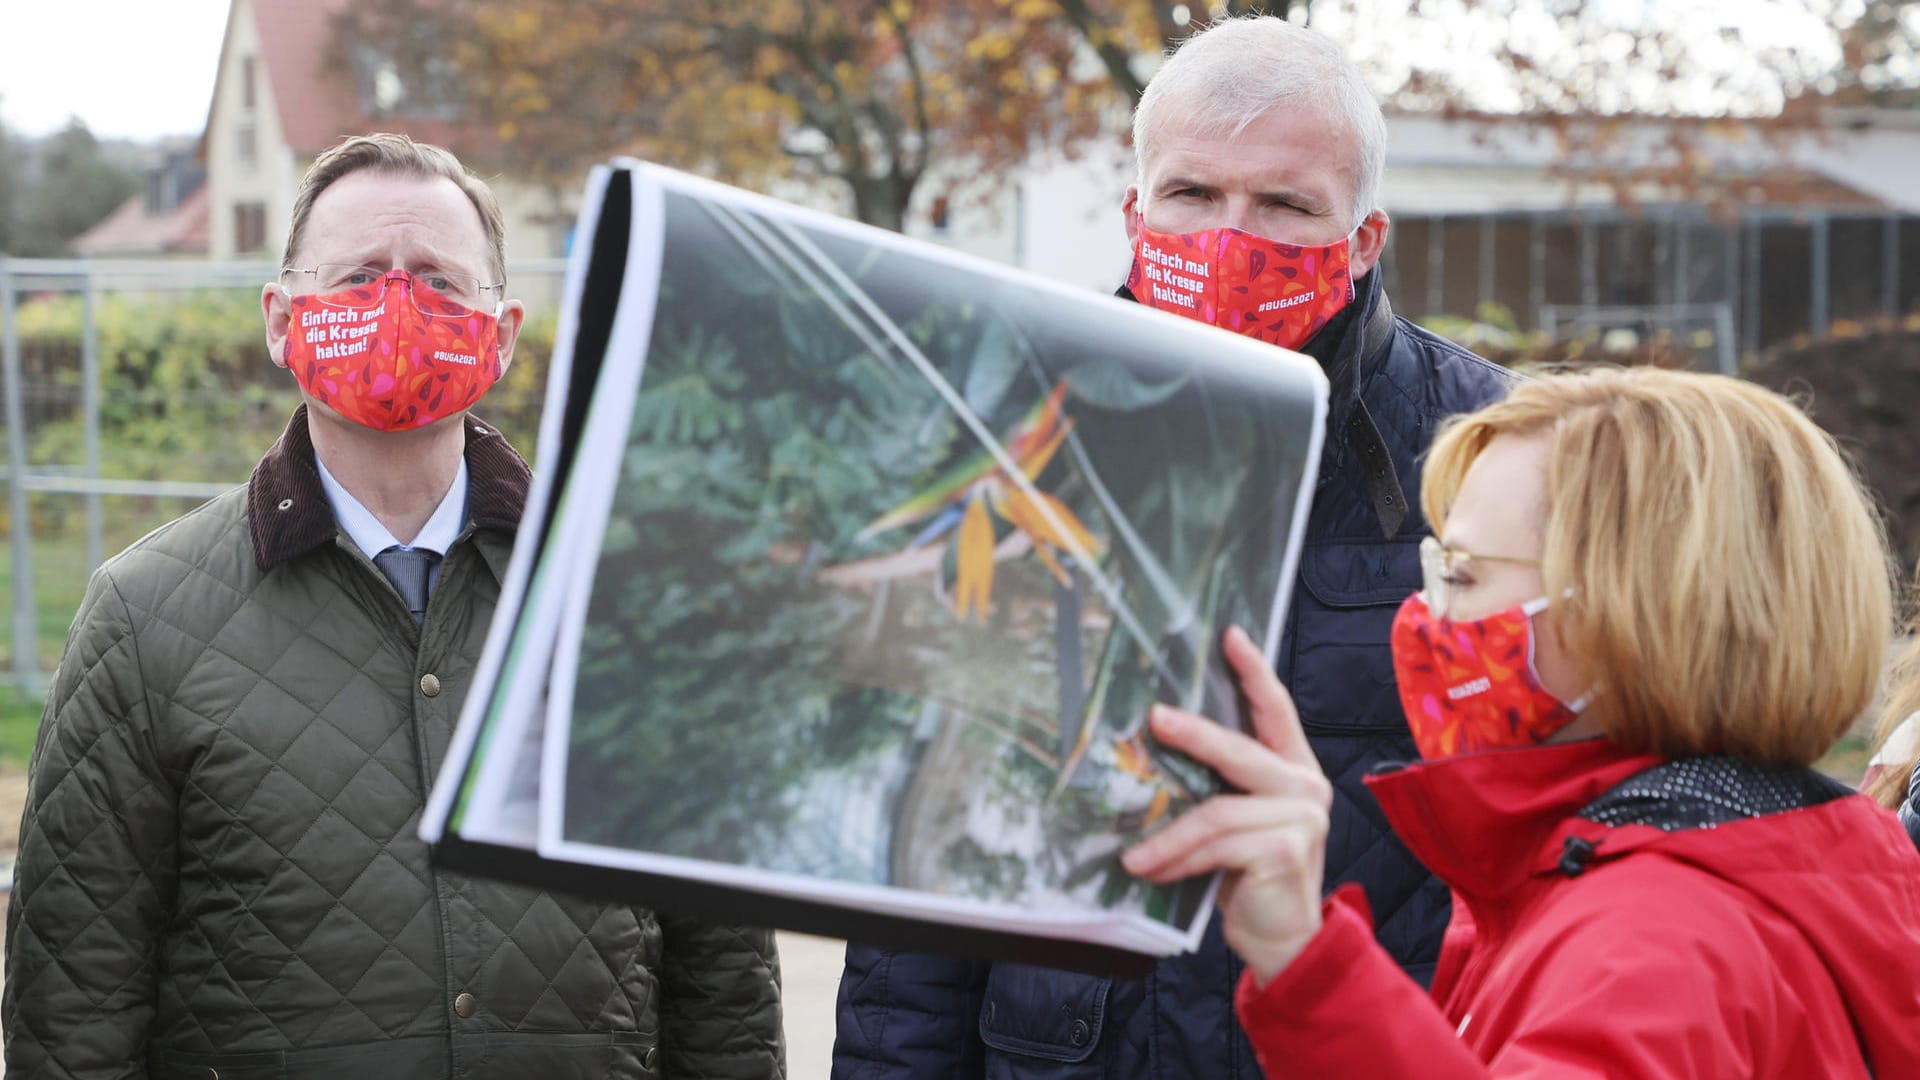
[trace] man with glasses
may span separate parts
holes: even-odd
[[[282,273],[261,294],[268,352],[299,384],[305,402],[247,484],[149,535],[94,574],[53,685],[34,756],[8,928],[4,1012],[7,1072],[15,1076],[301,1078],[771,1076],[784,1066],[776,962],[770,934],[466,877],[435,867],[415,830],[480,654],[531,477],[500,433],[466,413],[510,364],[524,309],[504,296],[504,220],[492,193],[448,152],[392,134],[347,139],[314,162],[296,199]]]

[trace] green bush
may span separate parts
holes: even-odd
[[[557,314],[550,310],[536,317],[529,317],[521,332],[512,366],[476,408],[475,413],[497,426],[515,447],[531,461],[534,455],[540,416],[544,400],[549,361],[557,328]]]
[[[289,379],[266,360],[257,297],[233,290],[212,290],[159,297],[110,295],[99,300],[96,311],[101,380],[101,440],[103,472],[118,478],[212,481],[237,479],[265,446],[299,398]],[[79,365],[83,312],[79,297],[61,296],[33,300],[19,309],[20,334],[29,385],[40,390],[42,409],[33,430],[32,460],[41,465],[77,465],[85,459],[82,373]]]

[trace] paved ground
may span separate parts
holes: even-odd
[[[785,1025],[788,1038],[789,1080],[828,1080],[834,1032],[834,1005],[844,952],[844,942],[782,932],[778,937],[783,969]]]

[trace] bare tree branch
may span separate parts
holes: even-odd
[[[1115,89],[1130,103],[1138,100],[1145,88],[1145,83],[1135,75],[1132,66],[1133,54],[1114,38],[1105,22],[1091,10],[1085,0],[1057,0],[1058,7],[1067,20],[1088,42],[1104,66]]]

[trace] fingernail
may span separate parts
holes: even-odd
[[[1236,645],[1247,647],[1252,647],[1253,643],[1249,635],[1239,626],[1235,625],[1228,630],[1229,637],[1233,639]]]
[[[1123,865],[1128,872],[1137,874],[1142,866],[1148,865],[1149,861],[1143,856],[1139,847],[1135,847],[1123,853],[1121,859]]]
[[[1150,711],[1150,721],[1154,727],[1164,734],[1172,734],[1179,732],[1182,719],[1177,713],[1163,705],[1155,704]]]

